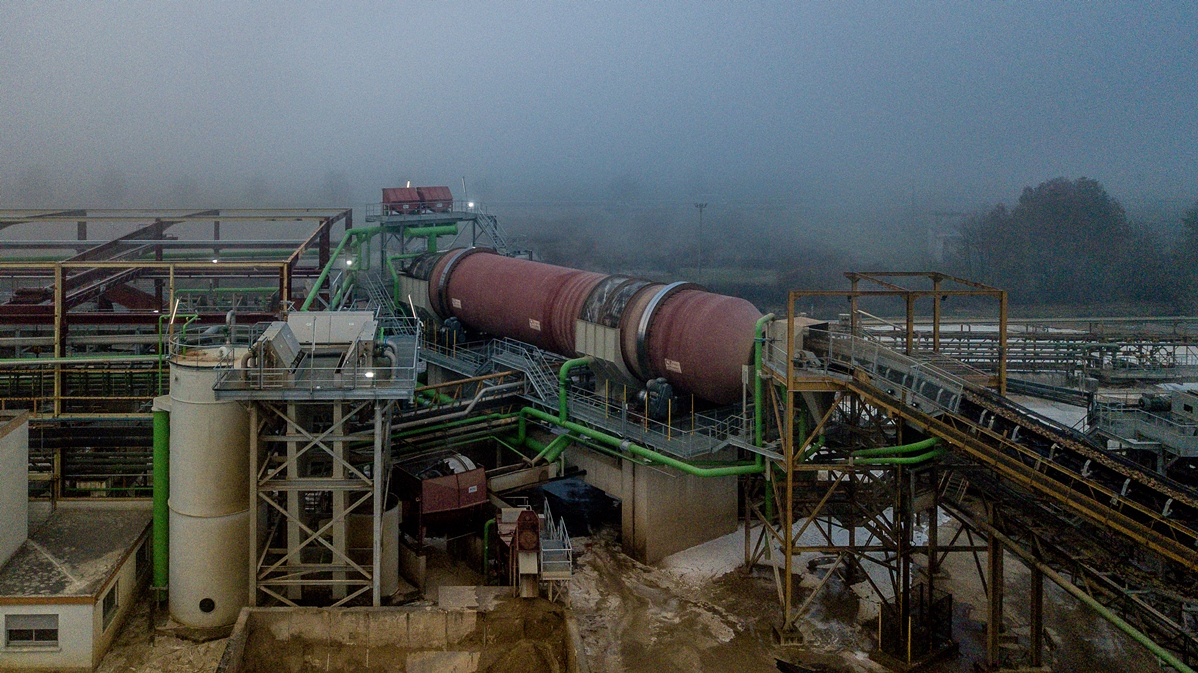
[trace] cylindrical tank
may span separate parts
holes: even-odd
[[[198,517],[188,516],[171,509],[169,513],[170,537],[169,598],[170,615],[179,623],[196,628],[208,628],[226,626],[235,622],[242,607],[248,606],[249,576],[249,510],[218,517]]]
[[[490,250],[474,248],[450,250],[433,269],[429,281],[430,300],[441,317],[457,317],[465,325],[494,335],[510,337],[557,353],[574,353],[575,326],[582,304],[595,286],[604,279],[605,275],[497,255]]]
[[[501,256],[488,249],[462,248],[418,258],[409,269],[410,275],[428,280],[429,304],[442,320],[454,316],[466,326],[498,336],[514,338],[566,356],[575,356],[575,320],[580,319],[621,329],[621,352],[628,370],[643,381],[664,377],[677,389],[723,405],[740,398],[743,367],[751,359],[755,324],[762,314],[746,300],[712,293],[690,283],[663,284],[622,276],[610,276]]]
[[[236,354],[224,349],[195,348],[172,358],[170,369],[171,416],[170,421],[170,539],[169,603],[172,616],[181,623],[193,627],[213,627],[233,624],[241,607],[248,603],[249,429],[247,410],[236,401],[216,401],[214,389],[221,367],[237,361]]]

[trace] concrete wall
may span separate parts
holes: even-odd
[[[0,514],[0,565],[4,564],[28,537],[28,416],[23,412],[18,416],[0,415]]]
[[[625,552],[639,561],[652,564],[671,554],[733,532],[737,526],[737,477],[705,478],[691,476],[664,466],[646,466],[575,447],[565,453],[567,463],[586,471],[586,482],[621,500],[622,539]],[[732,456],[715,455],[709,458],[732,460]]]
[[[403,670],[409,673],[467,673],[490,668],[516,648],[535,640],[540,650],[556,659],[546,670],[586,673],[585,657],[580,657],[580,640],[576,627],[561,608],[545,602],[524,604],[513,602],[514,608],[490,610],[423,607],[325,609],[311,608],[247,608],[242,611],[217,668],[218,673],[243,673],[268,670],[295,670],[311,661],[319,661],[323,670],[381,671]],[[526,673],[538,673],[542,668],[533,668]]]
[[[136,558],[140,548],[139,544],[97,594],[93,613],[91,641],[93,643],[91,665],[98,665],[130,612],[143,585],[148,579],[149,571],[138,577]],[[116,614],[106,628],[104,626],[102,604],[103,598],[115,584],[118,594]],[[143,544],[151,544],[148,538],[143,538]],[[146,570],[150,567],[147,563]]]
[[[0,669],[46,669],[70,671],[91,671],[97,659],[93,659],[93,603],[82,603],[66,604],[0,605],[0,628],[4,622],[4,616],[10,614],[58,614],[59,646],[55,648],[0,648]]]

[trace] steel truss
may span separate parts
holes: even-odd
[[[330,604],[335,607],[366,600],[375,607],[382,604],[382,520],[391,467],[391,418],[395,401],[337,401],[310,403],[256,401],[250,406],[251,422],[250,473],[251,501],[266,512],[267,529],[259,530],[257,517],[251,516],[250,603],[275,602],[291,606],[307,603]],[[352,519],[369,511],[371,548],[355,547]]]

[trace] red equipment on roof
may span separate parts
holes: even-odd
[[[421,200],[417,188],[384,188],[382,201],[383,205],[383,212],[389,214],[406,214],[419,212],[421,208]]]
[[[453,197],[449,188],[445,186],[433,186],[429,187],[420,187],[416,188],[419,194],[424,211],[437,213],[442,212],[450,212],[453,207]]]

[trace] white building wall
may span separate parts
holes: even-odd
[[[138,547],[129,555],[117,573],[108,581],[97,595],[93,615],[91,640],[94,644],[91,666],[98,665],[130,612],[141,589],[141,581],[147,578],[149,573],[139,579],[136,570],[136,558],[138,554]],[[118,591],[117,612],[106,629],[104,625],[102,604],[104,597],[115,582]],[[148,538],[145,543],[149,544]]]
[[[10,614],[58,614],[59,646],[55,648],[18,648],[0,647],[0,669],[50,669],[68,671],[92,671],[97,658],[93,657],[93,603],[69,604],[13,605],[0,605],[0,627],[3,626],[4,616]]]
[[[28,424],[27,417],[0,437],[0,514],[0,562],[1,567],[23,543],[28,536]],[[4,431],[5,418],[0,418],[0,432]]]

